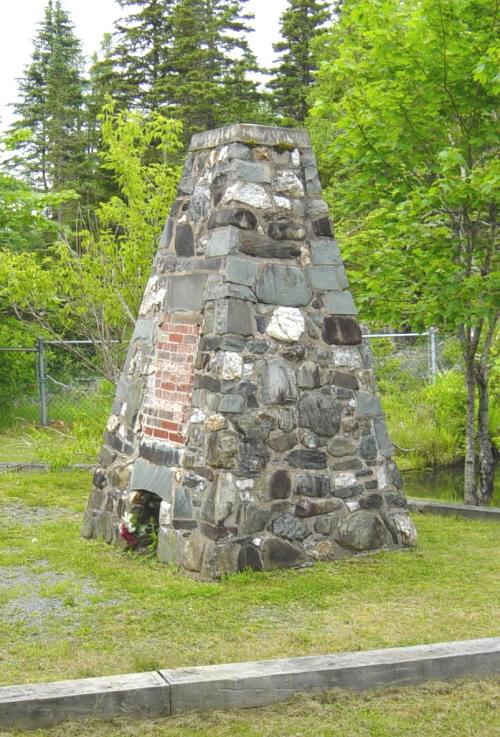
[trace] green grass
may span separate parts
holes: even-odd
[[[57,580],[46,583],[39,593],[60,608],[41,620],[28,616],[21,622],[5,613],[0,621],[0,669],[2,684],[94,676],[173,667],[355,650],[491,636],[496,634],[500,607],[498,528],[497,524],[426,516],[416,517],[420,540],[417,550],[405,553],[382,553],[362,559],[320,564],[311,569],[232,575],[220,583],[201,583],[155,561],[122,552],[99,541],[83,541],[79,536],[81,517],[91,483],[89,473],[3,474],[0,478],[0,507],[19,500],[33,507],[57,508],[62,516],[26,527],[6,524],[6,513],[1,513],[0,583],[2,567],[25,566],[28,571],[62,574]],[[25,590],[0,588],[0,604],[11,605]]]

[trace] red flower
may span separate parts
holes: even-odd
[[[132,546],[136,546],[139,544],[139,540],[135,536],[135,535],[128,530],[124,523],[120,523],[120,536],[126,541],[128,545]]]

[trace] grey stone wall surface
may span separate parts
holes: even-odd
[[[237,124],[194,136],[170,218],[162,235],[106,434],[101,460],[84,523],[84,535],[127,544],[141,544],[140,530],[135,543],[122,534],[124,518],[159,526],[159,559],[177,564],[207,579],[248,567],[258,570],[304,565],[377,550],[412,546],[416,539],[375,386],[368,347],[363,343],[355,306],[319,184],[314,156],[306,131]],[[192,360],[185,351],[175,364],[175,326],[192,334]],[[168,388],[190,360],[191,368],[180,396]]]

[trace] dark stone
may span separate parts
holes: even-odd
[[[403,480],[400,472],[397,466],[392,460],[387,463],[387,477],[389,484],[397,489],[403,489]]]
[[[261,508],[252,503],[245,506],[243,514],[244,516],[244,520],[241,526],[240,532],[245,535],[251,535],[264,530],[271,519],[272,511],[268,509]]]
[[[380,518],[374,514],[370,512],[362,510],[354,513],[340,526],[338,540],[342,545],[351,549],[359,551],[376,549],[384,546],[386,542],[386,527]]]
[[[282,221],[275,221],[270,223],[268,230],[268,235],[275,240],[303,240],[306,235],[306,229],[302,224],[288,220],[284,220]]]
[[[263,569],[262,562],[260,558],[258,550],[254,546],[248,545],[243,545],[240,550],[238,560],[238,570],[242,571],[249,568],[255,571],[262,571]]]
[[[278,403],[282,404],[288,402],[296,401],[297,395],[295,380],[295,372],[290,368],[288,364],[278,358],[273,358],[267,362],[262,378],[262,384],[261,388],[262,398],[265,403]]]
[[[187,257],[194,255],[194,242],[193,233],[191,225],[183,223],[179,223],[176,228],[175,243],[175,250],[178,256]]]
[[[261,556],[264,570],[272,570],[278,568],[292,567],[303,564],[307,559],[301,548],[297,547],[289,542],[275,537],[270,537],[265,540],[262,545]]]
[[[292,449],[297,443],[297,437],[295,432],[289,433],[284,433],[280,431],[274,431],[269,434],[268,443],[271,448],[277,452],[282,452]]]
[[[250,340],[246,345],[247,350],[251,353],[258,355],[262,355],[266,353],[268,349],[268,345],[266,341],[262,340]],[[258,328],[259,317],[257,317],[256,320]],[[264,326],[264,330],[258,332],[265,332],[265,324]]]
[[[256,293],[259,301],[269,304],[288,306],[301,306],[308,305],[312,298],[312,291],[306,280],[302,269],[294,266],[289,266],[273,263],[267,263],[263,268],[257,280]]]
[[[339,499],[334,498],[315,500],[308,498],[298,500],[295,509],[295,514],[301,518],[307,518],[330,513],[344,508],[344,503]]]
[[[370,509],[379,509],[382,507],[383,499],[382,494],[378,492],[373,492],[369,493],[366,493],[361,496],[359,500],[360,508],[365,510]]]
[[[289,498],[291,491],[291,482],[289,472],[283,469],[279,469],[272,474],[270,481],[270,497],[273,499],[285,499]]]
[[[289,512],[285,512],[274,520],[272,524],[272,530],[275,535],[292,541],[295,540],[302,541],[311,533],[307,527],[295,516]]]
[[[174,500],[173,517],[176,519],[190,519],[192,516],[192,508],[190,494],[182,487],[176,487],[174,495]]]
[[[406,498],[403,495],[391,492],[386,492],[385,497],[388,506],[392,507],[396,507],[406,509],[408,507]]]
[[[375,459],[377,456],[377,444],[376,439],[374,435],[363,436],[360,443],[360,455],[365,459]]]
[[[332,456],[337,457],[342,457],[352,455],[356,453],[357,447],[355,443],[348,438],[339,435],[332,438],[328,445],[328,451]]]
[[[290,361],[299,362],[305,358],[307,354],[307,347],[299,343],[294,344],[285,346],[281,349],[281,353],[284,358]]]
[[[336,461],[332,464],[334,469],[337,471],[355,471],[359,470],[363,468],[361,461],[357,458],[349,458],[349,459],[338,461]]]
[[[333,375],[332,380],[333,385],[356,391],[359,389],[359,383],[356,377],[350,374],[346,374],[341,372],[336,371]]]
[[[102,466],[106,467],[110,465],[117,457],[116,452],[109,448],[103,445],[100,453],[99,462]]]
[[[312,222],[313,231],[316,236],[323,237],[333,237],[332,225],[329,217],[324,217],[319,219]]]
[[[341,499],[348,499],[354,496],[357,496],[363,492],[363,486],[359,484],[355,485],[335,488],[334,493],[335,496]]]
[[[94,472],[93,477],[93,484],[96,488],[101,489],[103,488],[106,482],[106,473],[104,467],[97,467]]]
[[[133,445],[129,442],[119,437],[113,433],[105,432],[104,437],[106,443],[113,449],[121,453],[132,454],[134,450]]]
[[[276,424],[276,420],[271,415],[265,414],[246,414],[242,416],[234,418],[233,423],[236,427],[244,436],[248,440],[266,440],[269,434]]]
[[[286,458],[287,463],[292,467],[308,469],[319,469],[326,468],[327,463],[326,454],[317,450],[305,450],[299,449],[291,452]]]
[[[173,232],[174,221],[172,217],[168,217],[164,228],[161,235],[159,244],[159,248],[167,248],[169,247]]]
[[[244,241],[239,247],[239,251],[253,257],[260,258],[292,259],[300,255],[301,250],[299,245],[293,243],[266,241],[256,241]]]
[[[299,426],[307,428],[320,435],[332,436],[339,432],[340,427],[342,407],[341,403],[334,397],[320,390],[315,390],[302,395],[299,401],[298,407],[299,411]]]
[[[269,452],[266,445],[262,441],[256,440],[250,440],[250,441],[242,443],[240,449],[240,469],[245,472],[251,475],[258,475],[259,472],[264,469],[269,461]]]
[[[232,534],[237,534],[238,530],[235,526],[226,527],[221,525],[214,525],[206,521],[202,521],[199,528],[201,533],[202,534],[209,539],[216,542],[217,541],[225,538]]]
[[[325,342],[329,344],[353,346],[361,344],[362,340],[362,334],[357,320],[351,317],[341,316],[334,316],[330,315],[325,317],[322,330],[322,337]]]
[[[376,480],[372,480],[365,482],[364,486],[366,490],[373,490],[378,489],[378,481]]]
[[[193,384],[195,388],[205,389],[212,392],[221,392],[221,381],[212,376],[208,375],[200,374],[195,375]]]
[[[294,492],[296,495],[300,495],[316,497],[326,497],[330,495],[331,491],[331,482],[329,476],[316,476],[304,473],[305,474],[298,474],[295,481],[295,488]]]

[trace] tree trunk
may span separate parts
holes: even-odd
[[[475,459],[475,387],[474,364],[474,357],[469,354],[466,357],[465,374],[467,394],[466,444],[465,452],[464,487],[464,504],[479,505],[476,496]]]
[[[478,438],[479,448],[478,455],[479,477],[479,484],[476,492],[477,504],[486,505],[490,503],[493,494],[494,478],[494,461],[493,446],[489,436],[489,429],[488,425],[489,413],[488,372],[487,365],[476,372],[476,381],[479,393],[478,422]]]

